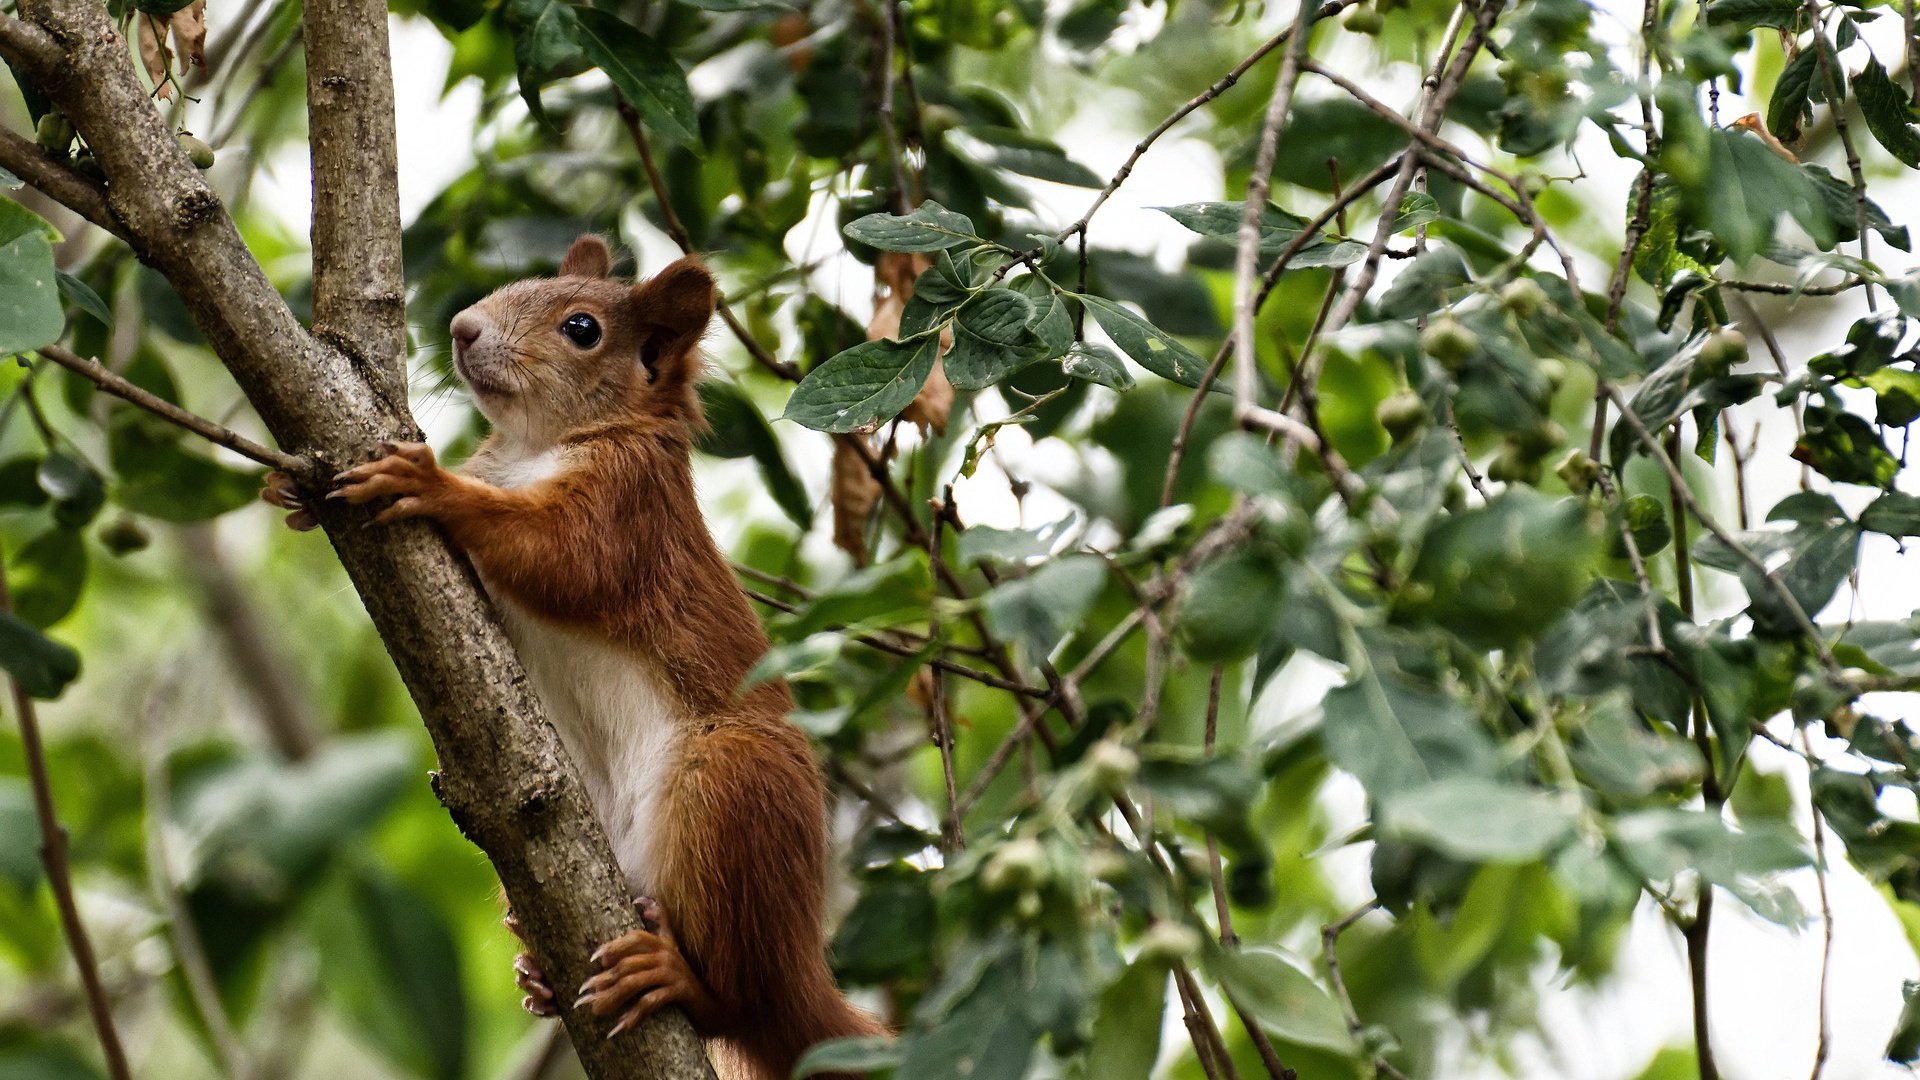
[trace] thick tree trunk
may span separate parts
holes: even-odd
[[[24,24],[0,15],[0,50],[24,68],[77,126],[108,175],[103,216],[96,186],[52,166],[26,178],[129,242],[142,260],[165,274],[282,448],[315,462],[306,480],[318,493],[335,470],[366,458],[379,439],[419,437],[405,400],[405,335],[385,7],[367,0],[310,0],[306,12],[315,203],[315,333],[300,325],[247,250],[220,201],[187,160],[134,76],[127,45],[95,0],[21,0]],[[441,759],[433,786],[463,832],[487,853],[561,1001],[590,974],[590,950],[637,924],[627,888],[587,798],[470,569],[429,525],[372,528],[366,512],[319,500],[317,513],[419,708]],[[678,1080],[712,1076],[701,1048],[683,1017],[670,1010],[612,1041],[605,1022],[569,1008],[564,1020],[588,1074],[596,1080]]]

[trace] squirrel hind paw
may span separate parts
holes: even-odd
[[[530,953],[522,952],[516,958],[513,965],[516,985],[523,991],[522,1007],[534,1015],[544,1017],[557,1017],[559,1012],[551,986]]]

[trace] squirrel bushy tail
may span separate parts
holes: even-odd
[[[746,1021],[745,1029],[716,1045],[715,1061],[722,1080],[788,1080],[797,1061],[814,1044],[831,1039],[888,1034],[886,1026],[847,1000],[837,988],[823,960],[816,972],[811,972],[790,1000],[781,1004],[778,1014]],[[820,1074],[820,1080],[858,1080],[858,1074]]]

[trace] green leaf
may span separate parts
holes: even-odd
[[[697,384],[711,431],[699,441],[698,449],[719,457],[734,458],[750,457],[756,462],[767,485],[768,492],[787,517],[804,531],[812,527],[813,506],[804,487],[789,466],[779,441],[765,417],[737,383],[710,377]]]
[[[572,9],[578,47],[592,63],[607,75],[625,100],[636,108],[648,128],[670,137],[691,142],[699,139],[698,121],[684,71],[668,51],[655,40],[608,11],[578,5]]]
[[[109,420],[109,452],[118,478],[112,495],[117,503],[128,510],[169,522],[186,523],[207,520],[255,502],[262,482],[258,471],[231,469],[187,448],[178,429],[141,410],[129,406],[116,408]]]
[[[1353,1052],[1353,1042],[1339,1007],[1325,989],[1290,958],[1275,950],[1250,948],[1238,951],[1210,948],[1206,955],[1207,969],[1265,1030],[1287,1041],[1344,1054]]]
[[[44,636],[35,626],[10,613],[0,613],[0,668],[6,671],[30,697],[46,700],[55,698],[80,674],[80,656],[72,649]]]
[[[863,625],[890,625],[923,615],[932,595],[930,569],[924,553],[910,548],[903,554],[887,562],[853,572],[820,591],[809,605],[796,614],[779,616],[770,627],[784,640],[794,640],[835,627]]]
[[[1094,295],[1079,295],[1079,299],[1094,316],[1100,326],[1126,355],[1154,374],[1189,387],[1198,387],[1209,365],[1178,340],[1115,302]],[[1225,388],[1216,384],[1214,390],[1225,393]]]
[[[1885,1051],[1885,1058],[1890,1061],[1910,1065],[1920,1060],[1920,981],[1906,980],[1902,983],[1902,1008],[1894,1031],[1890,1036]]]
[[[88,565],[86,547],[79,534],[57,525],[46,529],[10,555],[6,567],[15,613],[26,622],[44,629],[66,617],[77,603],[85,582]]]
[[[1149,1080],[1160,1047],[1162,1026],[1157,1020],[1164,1011],[1168,968],[1150,960],[1136,960],[1102,993],[1094,1021],[1092,1041],[1087,1058],[1086,1077],[1104,1080]]]
[[[933,252],[969,243],[976,244],[985,242],[974,233],[974,225],[967,216],[949,210],[929,199],[908,215],[872,214],[857,219],[847,225],[844,231],[849,238],[882,250],[901,252]]]
[[[901,1046],[894,1038],[886,1036],[860,1036],[825,1040],[810,1047],[794,1066],[793,1077],[797,1080],[823,1073],[837,1073],[860,1074],[897,1068],[902,1058]]]
[[[1245,202],[1203,202],[1156,208],[1192,231],[1237,247]],[[1366,255],[1366,245],[1343,239],[1317,239],[1302,246],[1289,261],[1288,268],[1343,267],[1357,262]],[[1269,204],[1263,212],[1259,224],[1261,256],[1274,259],[1300,236],[1309,220]]]
[[[105,485],[99,474],[81,459],[62,452],[52,452],[38,464],[36,476],[39,486],[54,502],[54,518],[58,523],[71,528],[79,528],[90,522],[105,502]]]
[[[1391,227],[1394,234],[1408,233],[1421,226],[1437,221],[1440,216],[1440,209],[1435,199],[1424,192],[1410,190],[1403,199]]]
[[[102,1080],[102,1074],[82,1056],[50,1036],[30,1035],[24,1037],[10,1032],[5,1041],[0,1043],[0,1080]]]
[[[1732,259],[1742,260],[1764,249],[1774,235],[1778,219],[1785,214],[1799,223],[1822,249],[1830,248],[1838,237],[1837,226],[1822,197],[1804,172],[1772,151],[1758,136],[1743,131],[1718,128],[1710,132],[1709,183],[1697,193],[1706,226]]]
[[[1907,368],[1888,367],[1866,375],[1858,381],[1876,393],[1876,423],[1903,428],[1920,417],[1920,372]]]
[[[1861,512],[1858,523],[1864,529],[1897,537],[1920,536],[1920,497],[1902,492],[1885,492]]]
[[[840,924],[831,949],[837,974],[844,980],[860,983],[878,983],[910,976],[923,976],[932,968],[932,942],[925,929],[937,922],[931,875],[899,862],[873,869],[862,876],[859,899]],[[923,666],[916,663],[907,665],[910,674]]]
[[[1799,138],[1803,125],[1812,117],[1810,101],[1814,91],[1815,81],[1820,78],[1820,52],[1817,46],[1803,49],[1786,64],[1777,78],[1768,106],[1766,122],[1769,131],[1784,142],[1793,142]]]
[[[1854,96],[1873,135],[1888,152],[1909,167],[1920,168],[1920,132],[1916,132],[1914,113],[1906,93],[1894,84],[1877,58],[1870,58],[1864,68],[1853,79]]]
[[[1497,754],[1489,736],[1461,701],[1398,675],[1383,675],[1367,663],[1350,683],[1328,693],[1324,701],[1323,736],[1333,763],[1355,776],[1376,800],[1383,800],[1449,776],[1492,776]]]
[[[1805,921],[1791,890],[1778,881],[1781,874],[1809,865],[1811,860],[1799,835],[1790,826],[1774,824],[1756,825],[1736,831],[1715,812],[1660,808],[1632,812],[1617,819],[1611,837],[1632,868],[1651,881],[1667,881],[1690,869],[1739,898],[1764,919],[1791,926]]]
[[[1797,0],[1713,0],[1706,8],[1705,21],[1716,27],[1737,27],[1745,31],[1764,26],[1791,30],[1805,14],[1805,7]]]
[[[991,288],[978,293],[959,307],[953,325],[953,345],[941,362],[948,379],[957,389],[978,390],[990,386],[1044,357],[1045,347],[1028,326],[1035,314],[1034,306],[1025,295],[1007,288]]]
[[[77,278],[63,271],[55,270],[59,292],[79,308],[110,329],[113,325],[113,317],[103,300],[93,289]]]
[[[1525,487],[1512,486],[1485,505],[1447,516],[1430,531],[1392,608],[1396,619],[1435,623],[1475,644],[1498,648],[1532,638],[1572,605],[1584,589],[1601,550],[1601,519],[1580,499],[1549,499]]]
[[[1885,446],[1879,435],[1866,420],[1847,411],[1816,400],[1808,402],[1804,412],[1804,432],[1790,455],[1833,481],[1886,488],[1899,473],[1900,463]]]
[[[931,1024],[926,1029],[911,1031],[903,1040],[900,1074],[918,1080],[1022,1080],[1030,1063],[1038,1036],[1019,1004],[1028,1001],[1036,988],[1028,978],[1020,951],[1002,947],[983,957],[984,964],[952,971],[936,990],[921,1001],[920,1011]]]
[[[930,373],[939,349],[939,334],[930,332],[903,340],[875,340],[858,345],[830,358],[807,374],[790,397],[782,417],[815,430],[838,433],[850,432],[894,417],[914,399]]]
[[[36,812],[30,785],[23,777],[0,776],[0,880],[8,880],[19,893],[31,893],[41,876],[40,837]]]
[[[986,594],[983,605],[988,625],[998,634],[1025,643],[1036,658],[1048,655],[1066,634],[1078,631],[1083,617],[1105,583],[1106,566],[1093,556],[1071,556],[1047,563],[1025,577],[1002,583]]]
[[[1205,663],[1218,663],[1250,656],[1276,621],[1286,591],[1282,568],[1266,546],[1248,545],[1202,566],[1192,577],[1184,600],[1179,609],[1177,627],[1181,641],[1189,655]]]
[[[1130,390],[1136,383],[1119,355],[1103,345],[1080,342],[1071,347],[1061,361],[1062,371],[1071,377],[1096,383],[1120,391]]]
[[[13,200],[0,199],[0,356],[32,350],[57,340],[65,328],[65,315],[59,296],[52,248],[48,237],[52,226]]]
[[[1056,521],[1033,529],[1002,529],[986,526],[972,526],[959,533],[956,545],[957,560],[964,566],[984,561],[1023,563],[1047,557],[1078,518],[1071,513]]]
[[[462,1080],[466,1073],[468,1017],[460,950],[445,917],[423,897],[371,861],[356,861],[336,888],[323,892],[313,906],[323,987],[353,1025],[410,1074],[440,1080]]]
[[[1578,798],[1469,776],[1445,779],[1389,798],[1382,806],[1380,824],[1385,832],[1461,859],[1476,862],[1520,862],[1542,857],[1570,835],[1578,819]]]
[[[1058,145],[1011,128],[986,126],[954,129],[948,137],[955,140],[969,158],[985,168],[1002,170],[1038,179],[1086,188],[1100,188],[1103,182],[1102,178],[1084,166],[1071,160]]]
[[[546,119],[539,95],[540,86],[551,78],[584,70],[587,63],[578,43],[580,35],[573,5],[560,0],[508,0],[502,9],[505,23],[511,35],[520,92],[534,118],[544,124]]]

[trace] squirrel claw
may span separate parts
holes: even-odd
[[[684,1009],[697,1030],[714,1031],[718,1004],[684,958],[662,906],[648,897],[634,901],[649,927],[630,931],[594,951],[593,960],[602,969],[584,982],[572,1007],[587,1008],[597,1016],[619,1016],[608,1037],[629,1029],[660,1008],[673,1003]]]

